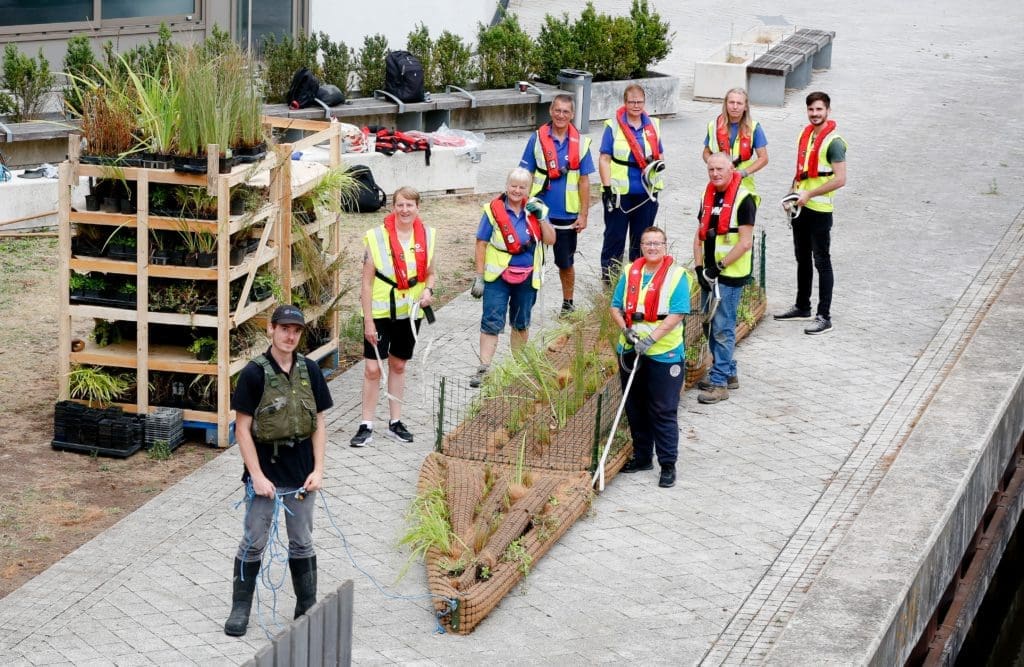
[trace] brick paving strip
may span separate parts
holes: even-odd
[[[702,659],[702,665],[760,664],[824,565],[839,545],[852,522],[876,489],[894,458],[991,306],[1024,258],[1024,212],[1023,208],[1008,227],[985,263],[954,305],[952,311],[866,430],[765,574],[746,598]]]

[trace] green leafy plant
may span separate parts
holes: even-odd
[[[187,349],[189,352],[198,357],[204,350],[211,349],[213,350],[213,354],[210,359],[210,363],[214,363],[216,360],[216,354],[217,340],[210,336],[201,336],[201,337],[194,339]]]
[[[279,38],[272,33],[265,36],[261,54],[266,99],[268,103],[279,103],[284,101],[294,73],[302,67],[307,67],[315,75],[319,77],[321,73],[317,63],[318,37],[301,34],[295,39],[289,34]]]
[[[478,68],[474,65],[472,50],[460,36],[445,29],[435,42],[433,52],[433,79],[438,89],[448,84],[465,87],[478,77]]]
[[[217,235],[209,231],[202,231],[195,234],[197,252],[204,254],[211,254],[217,251]]]
[[[72,271],[69,280],[69,286],[72,291],[84,290],[87,283],[87,279],[86,275]]]
[[[40,47],[36,58],[21,53],[14,43],[8,42],[4,49],[3,75],[0,87],[8,89],[17,101],[17,108],[13,120],[19,122],[35,118],[41,113],[47,94],[54,85],[56,77],[50,70],[49,63]]]
[[[80,115],[82,111],[82,88],[78,82],[81,78],[91,76],[97,61],[92,50],[90,39],[85,35],[76,35],[68,39],[66,52],[63,63],[63,72],[65,73],[66,85],[63,92],[65,106],[73,115]]]
[[[511,542],[506,549],[502,557],[502,561],[514,564],[523,577],[528,576],[532,564],[533,558],[522,542],[522,537]]]
[[[670,24],[662,20],[659,13],[650,11],[647,0],[633,0],[630,11],[630,17],[634,33],[633,40],[636,49],[637,61],[637,69],[633,76],[643,76],[649,73],[649,68],[665,59],[671,51],[675,36],[675,32],[670,32]]]
[[[146,139],[146,148],[153,153],[164,155],[170,154],[177,133],[180,114],[180,95],[173,69],[169,69],[165,77],[158,73],[143,71],[138,73],[125,64],[126,72],[133,86],[138,112],[138,120],[139,128]]]
[[[406,49],[419,60],[423,69],[425,90],[430,91],[436,90],[438,83],[435,79],[434,54],[434,44],[429,33],[429,29],[424,23],[420,22],[407,35]]]
[[[360,93],[365,96],[372,96],[373,90],[384,89],[386,71],[385,58],[389,48],[387,38],[382,34],[378,33],[364,37],[363,47],[357,53],[357,70],[360,82]]]
[[[492,26],[478,25],[478,56],[481,75],[481,82],[485,88],[505,88],[514,86],[517,81],[527,79],[536,68],[537,59],[534,41],[521,27],[515,13],[505,13],[499,22]]]
[[[147,457],[152,460],[160,461],[169,460],[172,455],[172,451],[167,440],[159,439],[154,441],[147,451]]]
[[[414,499],[406,516],[408,528],[398,544],[410,547],[410,555],[397,578],[402,579],[414,561],[422,560],[430,548],[436,549],[443,555],[454,557],[455,538],[451,530],[450,512],[447,503],[444,485],[436,485],[420,493]]]
[[[561,18],[557,18],[549,14],[545,17],[538,36],[538,47],[539,73],[542,79],[549,82],[555,82],[561,68],[581,68],[583,63],[581,49],[574,29],[574,25],[567,13],[563,13]]]
[[[352,49],[343,42],[332,42],[326,33],[320,32],[318,36],[318,43],[322,58],[322,64],[323,82],[337,86],[347,97],[351,75],[355,67],[355,55]]]
[[[98,347],[104,347],[118,343],[122,340],[120,329],[117,322],[96,318],[93,330],[89,336]]]
[[[90,407],[97,406],[102,407],[108,405],[118,399],[130,389],[132,385],[131,379],[124,375],[114,375],[97,366],[80,366],[74,365],[68,374],[69,390],[71,398],[85,399]]]

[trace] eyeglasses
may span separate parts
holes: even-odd
[[[664,242],[644,242],[640,244],[643,247],[652,248],[656,248],[661,247],[667,244]]]
[[[628,100],[626,103],[630,105],[643,105],[645,102],[645,100]]]

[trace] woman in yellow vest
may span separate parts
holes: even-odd
[[[722,108],[722,113],[714,120],[709,122],[704,142],[703,159],[706,164],[712,154],[722,152],[730,154],[735,168],[742,178],[742,185],[749,192],[756,195],[753,174],[766,166],[768,162],[767,140],[761,124],[751,118],[747,92],[742,88],[733,88],[727,92]]]
[[[483,298],[480,341],[480,364],[469,385],[478,388],[495,353],[499,334],[503,331],[507,317],[511,328],[511,346],[515,351],[527,342],[532,309],[541,283],[544,257],[544,246],[553,244],[557,233],[547,220],[547,207],[538,199],[527,200],[533,178],[531,173],[520,166],[510,172],[507,179],[506,192],[485,205],[477,234],[475,259],[477,275],[471,290],[472,297]]]
[[[624,389],[635,365],[635,376],[625,403],[625,408],[633,443],[633,456],[621,471],[627,473],[653,469],[652,457],[656,451],[660,468],[659,487],[668,488],[675,484],[679,436],[677,410],[685,378],[684,367],[685,351],[683,318],[690,310],[690,289],[687,271],[667,254],[667,238],[663,229],[651,226],[642,233],[640,245],[642,256],[630,264],[619,278],[611,303],[611,316],[621,329],[617,350],[620,356],[620,378]]]
[[[392,212],[386,216],[383,224],[367,231],[363,239],[365,247],[360,296],[364,325],[364,372],[362,392],[362,421],[350,445],[356,448],[372,443],[375,410],[379,394],[381,372],[380,361],[387,359],[388,368],[387,381],[390,421],[384,435],[400,442],[413,442],[413,436],[400,420],[402,395],[404,391],[406,363],[412,356],[419,325],[425,309],[432,304],[433,286],[436,279],[433,268],[436,234],[434,229],[423,224],[419,217],[420,194],[406,185],[394,193]]]

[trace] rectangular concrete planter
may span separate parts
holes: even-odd
[[[728,91],[733,88],[747,86],[747,67],[750,62],[765,52],[771,44],[740,42],[727,42],[709,56],[707,60],[696,62],[694,68],[694,99],[723,99]]]
[[[641,85],[646,93],[646,110],[648,114],[657,116],[672,115],[679,111],[680,79],[675,76],[652,72],[650,77],[625,80],[594,82],[591,88],[591,103],[589,119],[593,121],[601,121],[612,117],[617,109],[622,106],[623,92],[628,84],[635,83]]]

